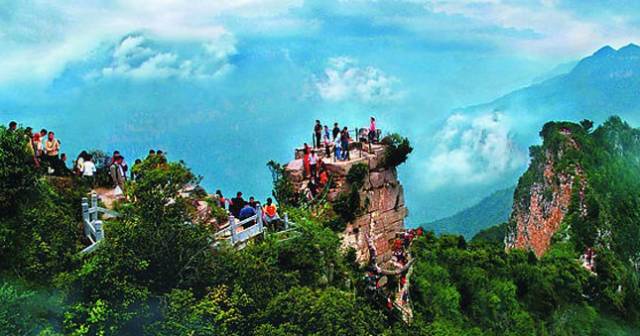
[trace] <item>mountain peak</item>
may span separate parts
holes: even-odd
[[[630,54],[635,55],[640,55],[640,46],[639,46],[635,44],[631,43],[619,49],[618,52],[619,54],[628,55]]]
[[[612,46],[606,45],[598,50],[592,55],[595,56],[607,56],[614,55],[616,52],[616,50],[611,47]]]

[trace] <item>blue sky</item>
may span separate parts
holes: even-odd
[[[409,135],[417,150],[401,172],[414,222],[445,216],[514,181],[502,177],[520,172],[526,166],[526,155],[514,158],[509,144],[510,125],[519,121],[498,122],[491,118],[470,119],[450,114],[454,109],[491,100],[531,83],[561,64],[579,59],[608,44],[617,47],[638,41],[640,5],[633,1],[429,1],[425,0],[369,1],[267,1],[246,0],[224,1],[7,1],[0,3],[0,121],[15,119],[32,126],[55,129],[71,157],[84,148],[119,149],[132,159],[155,147],[169,151],[171,159],[183,159],[205,178],[204,183],[209,189],[222,188],[228,195],[240,189],[264,198],[270,191],[270,175],[264,164],[271,159],[286,161],[291,158],[293,146],[308,140],[314,119],[354,126],[365,126],[369,115],[377,115],[381,128]],[[477,146],[477,134],[490,134],[490,145]],[[461,124],[469,130],[464,136],[453,139]]]

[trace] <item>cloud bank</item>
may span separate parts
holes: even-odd
[[[94,79],[102,77],[121,77],[141,80],[165,78],[176,78],[189,79],[194,78],[205,79],[219,77],[229,72],[233,67],[228,58],[236,54],[235,38],[229,33],[225,33],[206,43],[201,44],[197,53],[189,57],[180,56],[179,51],[163,51],[153,46],[151,41],[142,35],[129,35],[122,39],[114,48],[107,65],[99,70],[95,70],[87,74],[86,79]]]
[[[355,100],[367,103],[383,102],[397,99],[400,95],[394,88],[395,84],[399,82],[397,78],[387,75],[381,70],[372,66],[361,67],[355,59],[344,56],[331,58],[327,61],[328,65],[324,70],[324,74],[315,80],[315,85],[320,96],[325,100],[334,102],[348,100]]]
[[[494,182],[507,173],[511,173],[526,163],[526,155],[516,145],[510,130],[512,126],[510,118],[501,112],[494,112],[471,116],[455,113],[448,118],[443,126],[434,136],[435,145],[434,149],[424,164],[425,172],[424,177],[427,188],[434,190],[447,185],[459,186],[468,185],[475,185]]]

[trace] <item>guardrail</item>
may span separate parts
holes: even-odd
[[[226,241],[233,246],[242,246],[242,244],[257,236],[265,234],[265,227],[262,213],[262,209],[258,207],[255,215],[240,221],[233,216],[229,216],[229,224],[214,234],[214,238],[218,241]],[[288,219],[288,215],[286,213],[283,220],[284,222],[284,230],[274,233],[278,234],[292,231],[291,224]],[[251,222],[255,222],[256,223],[246,228],[244,227]],[[238,227],[243,227],[245,229],[238,231]]]
[[[368,142],[369,138],[369,128],[360,128],[356,127],[351,129],[348,131],[350,138],[356,142],[364,142],[362,141]],[[376,129],[374,141],[375,142],[381,141],[382,129]],[[316,138],[315,132],[312,132],[311,137],[311,148],[315,144]],[[324,135],[324,129],[321,138],[321,142]],[[329,139],[332,141],[335,139]]]
[[[91,193],[90,201],[89,203],[89,198],[85,197],[81,200],[84,233],[86,237],[93,243],[81,251],[81,253],[89,253],[93,252],[104,238],[103,223],[99,218],[101,213],[109,215],[113,217],[118,217],[120,213],[101,207],[99,207],[97,201],[98,201],[96,193]]]

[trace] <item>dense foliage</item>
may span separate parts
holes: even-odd
[[[416,260],[411,279],[411,295],[415,317],[409,326],[398,320],[374,297],[368,296],[362,288],[364,269],[355,263],[353,251],[342,251],[340,238],[332,225],[339,217],[329,204],[282,203],[299,232],[293,239],[279,240],[273,235],[239,250],[226,246],[212,248],[209,228],[192,223],[193,197],[184,188],[200,181],[183,163],[166,162],[163,157],[149,157],[135,169],[139,179],[126,185],[128,200],[119,205],[120,217],[105,223],[105,239],[91,255],[79,255],[83,245],[78,209],[79,199],[87,190],[72,177],[49,179],[27,163],[29,154],[20,150],[21,137],[0,129],[0,161],[5,162],[0,173],[16,179],[0,192],[0,199],[11,201],[10,195],[25,196],[8,211],[0,212],[0,334],[13,335],[354,335],[599,335],[632,333],[637,330],[638,276],[618,249],[634,247],[625,244],[600,254],[596,278],[579,265],[572,241],[559,242],[541,259],[523,251],[505,252],[496,232],[468,244],[462,236],[436,236],[430,233],[413,241],[412,255]],[[366,182],[366,170],[354,165],[347,181],[358,191]],[[633,220],[634,209],[602,207],[609,218]],[[286,185],[281,185],[284,200],[291,196]],[[22,160],[14,164],[10,156]]]
[[[381,141],[382,144],[386,145],[383,162],[383,165],[387,168],[391,168],[396,167],[400,165],[406,161],[409,155],[413,150],[409,141],[407,137],[403,137],[396,133],[389,135],[385,136]]]
[[[287,172],[284,166],[274,161],[268,161],[267,166],[271,172],[273,183],[273,191],[272,193],[275,199],[280,205],[291,206],[298,206],[304,197],[294,190],[294,188],[290,180],[286,176]]]
[[[350,168],[347,174],[347,179],[348,187],[346,191],[341,192],[333,203],[333,207],[335,211],[342,219],[342,225],[336,228],[337,231],[342,231],[347,223],[352,221],[366,209],[367,205],[361,201],[360,192],[365,182],[365,178],[368,178],[369,169],[368,165],[364,163],[357,163]]]

